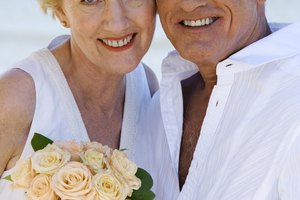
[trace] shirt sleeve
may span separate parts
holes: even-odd
[[[291,148],[286,159],[286,161],[279,177],[278,188],[278,189],[280,200],[293,200],[300,199],[300,136],[298,135]]]

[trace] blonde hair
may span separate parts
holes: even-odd
[[[54,18],[56,15],[56,11],[60,10],[61,8],[61,0],[38,0],[38,4],[39,3],[42,10],[46,13],[48,13],[49,10],[52,14]]]

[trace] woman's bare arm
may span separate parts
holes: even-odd
[[[13,167],[21,154],[26,141],[30,126],[32,120],[35,107],[35,89],[34,84],[32,78],[28,74],[21,70],[13,69],[0,77],[0,150],[1,154],[0,161],[0,176],[4,171]]]

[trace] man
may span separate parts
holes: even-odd
[[[154,187],[158,200],[248,200],[293,200],[300,199],[300,41],[300,23],[291,25],[272,34],[265,16],[265,0],[158,0],[157,5],[162,25],[168,37],[178,52],[173,52],[163,61],[161,88],[152,100],[145,118],[141,120],[139,144],[137,151],[137,162],[150,171],[154,179]]]

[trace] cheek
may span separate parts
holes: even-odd
[[[98,22],[94,22],[93,20],[79,20],[71,26],[71,33],[75,35],[76,33],[76,35],[86,39],[90,39],[95,38],[98,34],[98,33],[101,28],[101,27],[98,20]]]
[[[154,20],[155,22],[156,12],[156,8],[154,4],[154,3],[149,2],[149,4],[147,4],[142,8],[141,9],[139,13],[140,13],[139,15],[142,20],[143,18],[144,23],[150,23],[148,24],[153,23]]]
[[[173,17],[175,12],[171,11],[174,10],[171,5],[168,7],[167,7],[163,5],[158,6],[158,13],[160,21],[164,31],[168,37],[170,39],[176,32],[173,35],[173,33],[172,29],[174,28],[171,20],[175,18]]]
[[[140,14],[135,15],[133,19],[134,19],[136,25],[140,28],[142,33],[147,36],[152,38],[154,32],[156,19],[156,13],[153,7],[153,9],[152,10],[150,6],[148,9],[140,10],[142,11],[138,13]]]
[[[231,25],[230,26],[230,37],[232,37],[232,40],[237,40],[241,38],[245,38],[249,36],[252,33],[256,23],[257,23],[257,17],[251,12],[247,12],[249,13],[241,13],[238,15],[233,16]]]
[[[92,33],[99,28],[99,26],[101,22],[101,9],[98,13],[92,12],[85,12],[77,9],[73,12],[69,14],[69,18],[71,31],[72,30],[76,30],[76,32],[79,32],[87,34],[87,35]]]

